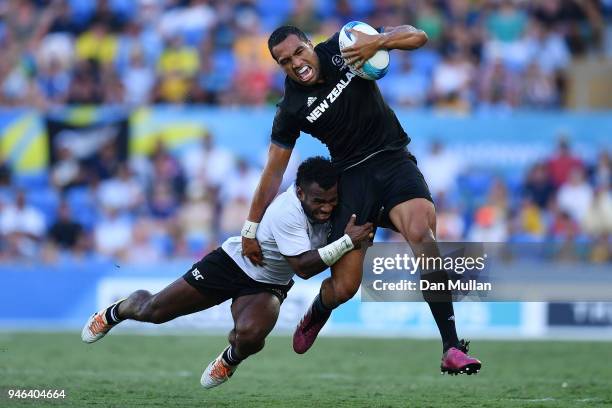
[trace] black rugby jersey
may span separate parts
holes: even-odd
[[[272,142],[284,147],[293,148],[301,131],[310,134],[328,146],[333,163],[340,169],[345,169],[360,162],[376,152],[402,149],[409,143],[410,139],[401,126],[395,114],[383,99],[375,81],[365,80],[354,74],[343,64],[338,43],[338,33],[314,48],[319,58],[321,74],[325,82],[305,87],[286,76],[285,83],[285,94],[278,106],[272,129]]]

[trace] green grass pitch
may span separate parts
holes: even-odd
[[[229,382],[213,390],[203,390],[198,383],[203,368],[225,347],[226,339],[220,336],[177,335],[149,336],[126,334],[111,334],[96,344],[82,344],[78,333],[2,333],[0,339],[0,407],[23,406],[116,407],[409,407],[588,407],[612,406],[612,351],[608,342],[515,341],[511,342],[475,340],[471,352],[485,363],[480,375],[450,377],[439,373],[440,344],[435,340],[352,338],[321,338],[307,354],[299,356],[292,351],[290,337],[271,337],[261,353],[246,360]],[[7,389],[64,389],[67,397],[62,400],[22,400],[8,399]]]

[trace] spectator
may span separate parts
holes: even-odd
[[[117,32],[122,28],[123,24],[123,20],[120,14],[115,12],[111,7],[108,0],[96,0],[96,3],[93,15],[90,22],[94,26],[98,24],[108,28],[112,32]]]
[[[12,171],[10,166],[8,162],[0,155],[0,189],[6,188],[11,186],[12,175]]]
[[[251,166],[243,159],[239,159],[235,168],[226,178],[221,188],[221,198],[222,202],[235,200],[237,198],[243,198],[248,201],[250,201],[259,182],[260,172]]]
[[[116,55],[118,44],[117,36],[110,32],[108,26],[103,22],[99,21],[95,21],[88,30],[77,37],[75,48],[77,57],[81,60],[89,60],[93,61],[99,65],[106,65],[112,63]]]
[[[292,25],[300,28],[306,33],[314,34],[319,31],[321,17],[316,13],[314,0],[293,0],[293,9],[291,14],[288,19],[283,25]]]
[[[125,102],[131,105],[138,106],[149,103],[152,99],[152,93],[155,83],[155,75],[153,70],[145,64],[142,51],[136,48],[129,57],[129,62],[124,72],[123,79],[123,87],[125,90]]]
[[[422,6],[418,8],[417,17],[415,26],[418,27],[426,32],[429,40],[434,45],[438,45],[443,33],[444,25],[443,17],[439,9],[433,3],[425,2]]]
[[[249,200],[243,196],[239,195],[233,198],[233,199],[223,206],[220,217],[220,226],[219,224],[220,235],[219,240],[222,241],[231,236],[239,235],[242,227],[243,221],[248,215],[250,204]]]
[[[129,66],[134,55],[138,55],[142,64],[148,68],[156,67],[156,63],[163,49],[163,44],[159,34],[155,29],[144,27],[139,21],[132,21],[126,27],[124,31],[120,34],[115,64],[118,71],[124,74],[127,67]]]
[[[6,237],[8,249],[8,252],[14,256],[30,258],[35,256],[43,239],[46,229],[44,216],[41,211],[27,203],[25,192],[21,190],[17,192],[14,203],[3,208],[0,217],[0,233]]]
[[[159,20],[159,29],[162,35],[166,37],[173,36],[180,36],[185,38],[189,38],[196,42],[202,38],[214,25],[217,18],[217,14],[208,1],[202,0],[193,0],[195,1],[182,2],[189,4],[185,7],[181,6],[171,8],[164,12]]]
[[[504,242],[508,237],[508,226],[506,220],[503,216],[494,206],[488,205],[479,208],[475,213],[474,222],[468,235],[469,240],[475,242]]]
[[[593,199],[583,218],[583,230],[594,237],[608,236],[612,236],[612,195],[609,188],[599,187],[595,192]]]
[[[570,214],[556,207],[553,212],[553,216],[550,231],[551,238],[557,241],[569,241],[575,239],[578,235],[580,231],[578,224],[571,216]]]
[[[73,17],[71,8],[68,0],[52,1],[47,11],[48,27],[46,31],[50,34],[55,34],[59,33],[69,36],[76,35],[80,30]]]
[[[526,107],[541,108],[550,108],[555,106],[559,101],[559,95],[556,88],[553,76],[542,71],[536,63],[530,63],[526,70],[520,91],[521,104]]]
[[[187,200],[181,207],[178,213],[178,220],[179,226],[190,246],[198,248],[200,250],[191,252],[200,252],[215,238],[216,198],[214,192],[207,190],[204,185],[196,183],[191,183],[187,195]]]
[[[133,223],[128,217],[120,215],[118,209],[109,208],[105,208],[103,218],[99,220],[94,229],[95,248],[98,253],[115,258],[123,258],[126,254],[132,241],[132,233]]]
[[[496,180],[491,187],[487,198],[487,202],[476,211],[474,218],[474,224],[469,234],[469,239],[478,242],[503,242],[507,240],[509,232],[508,217],[509,219],[509,210],[508,193],[505,184],[499,180]]]
[[[462,161],[458,155],[447,149],[444,146],[440,141],[434,141],[430,147],[429,153],[422,158],[419,162],[419,167],[428,183],[432,196],[436,197],[440,194],[445,193],[447,194],[452,193],[456,186],[457,179],[463,170],[463,165]]]
[[[37,75],[38,88],[46,101],[54,105],[65,104],[67,100],[69,91],[71,78],[68,72],[63,69],[59,60],[51,57],[46,64],[40,64],[40,70]]]
[[[181,37],[176,35],[168,38],[166,43],[166,47],[160,56],[157,67],[159,73],[162,78],[167,75],[174,74],[187,78],[194,76],[198,69],[199,63],[197,52],[195,48],[185,45]]]
[[[441,241],[447,241],[454,242],[461,241],[465,228],[465,223],[458,208],[451,205],[443,192],[436,197],[436,219],[437,239]]]
[[[116,175],[123,161],[118,152],[113,140],[110,140],[103,144],[99,150],[97,155],[90,160],[88,166],[92,176],[98,180],[106,180]]]
[[[550,179],[547,168],[546,163],[536,163],[528,172],[523,188],[526,199],[527,198],[542,209],[547,208],[555,193],[555,188]]]
[[[443,59],[441,63],[434,69],[433,78],[433,94],[438,106],[445,108],[450,108],[454,110],[465,111],[469,109],[471,97],[470,87],[473,79],[474,71],[474,67],[465,54],[457,51],[450,51]]]
[[[83,233],[83,229],[82,225],[73,219],[70,208],[66,202],[62,202],[59,206],[55,223],[48,229],[48,236],[53,243],[64,249],[71,250],[75,248]]]
[[[68,93],[67,104],[93,104],[102,103],[104,98],[101,83],[100,72],[97,64],[90,60],[82,60],[77,62],[73,74]]]
[[[429,93],[431,82],[427,74],[415,68],[412,64],[410,54],[406,53],[396,55],[400,60],[400,66],[398,72],[389,72],[379,83],[381,90],[385,94],[387,102],[393,105],[412,107],[421,107],[426,105],[430,97]]]
[[[125,211],[129,213],[136,214],[144,205],[144,192],[140,184],[126,163],[121,163],[118,168],[117,174],[110,178],[102,181],[98,189],[98,200],[103,207],[116,209],[120,211]]]
[[[541,208],[528,198],[527,198],[522,201],[520,209],[518,213],[518,225],[520,233],[523,234],[531,240],[536,240],[538,241],[544,237],[546,233],[546,227]]]
[[[109,66],[105,66],[102,72],[102,78],[103,102],[106,104],[119,104],[124,102],[124,87],[118,75],[110,65]]]
[[[153,227],[152,223],[145,219],[139,219],[134,225],[132,231],[132,236],[129,248],[124,254],[124,261],[137,264],[153,264],[162,260],[162,253],[152,242],[151,238]]]
[[[179,199],[175,192],[172,190],[172,186],[167,182],[160,182],[153,185],[149,200],[149,209],[150,213],[155,219],[163,221],[170,220],[175,214],[178,211],[180,203]]]
[[[487,19],[486,24],[486,28],[492,41],[499,42],[503,44],[511,44],[520,40],[527,27],[527,18],[524,12],[520,9],[516,7],[515,3],[511,0],[500,0],[496,5],[494,10]]]
[[[480,76],[480,99],[481,103],[493,108],[493,106],[511,108],[517,106],[519,103],[518,84],[515,75],[505,67],[501,60],[496,60],[491,64],[485,65],[483,71]]]
[[[591,174],[592,183],[597,187],[606,188],[612,186],[612,160],[610,157],[610,153],[606,150],[599,152],[597,161],[595,165],[591,170],[590,174]]]
[[[192,148],[185,151],[181,159],[181,163],[187,177],[191,180],[198,180],[215,188],[220,188],[227,176],[235,167],[236,159],[233,153],[227,149],[220,146],[215,143],[213,134],[209,132],[204,132],[200,137],[198,144]]]
[[[593,189],[588,183],[585,176],[584,170],[580,168],[575,168],[571,173],[567,182],[562,185],[558,192],[558,202],[560,210],[567,212],[575,221],[579,223],[583,221],[592,202],[593,198]]]
[[[153,171],[151,180],[147,190],[151,192],[154,186],[158,184],[167,184],[169,191],[169,193],[176,197],[177,200],[181,200],[184,195],[186,181],[181,167],[177,160],[170,153],[160,139],[158,141],[154,151],[151,156],[153,164]]]
[[[559,138],[558,149],[555,155],[549,160],[548,165],[550,176],[555,187],[559,187],[567,181],[571,173],[576,169],[583,169],[583,165],[582,161],[571,153],[569,142],[565,137]]]
[[[530,34],[525,45],[529,55],[529,59],[537,64],[541,71],[547,74],[559,74],[566,70],[570,62],[571,55],[564,39],[559,31],[549,26],[533,23]]]

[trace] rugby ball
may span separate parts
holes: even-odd
[[[387,72],[389,64],[389,52],[386,50],[378,50],[376,54],[367,61],[362,67],[358,69],[351,65],[348,65],[349,69],[355,74],[367,80],[377,80],[383,77]],[[356,40],[355,35],[347,30],[351,29],[372,35],[377,34],[379,32],[369,25],[365,23],[357,21],[352,21],[343,26],[339,33],[339,45],[340,51],[354,44]]]

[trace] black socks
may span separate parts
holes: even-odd
[[[222,357],[222,358],[225,362],[227,364],[231,366],[236,366],[241,363],[243,359],[238,358],[236,354],[236,352],[234,346],[228,346],[224,351]]]
[[[113,325],[117,324],[123,320],[118,317],[118,308],[119,306],[123,301],[117,303],[106,309],[105,316],[105,318],[108,324]]]
[[[314,316],[315,320],[320,317],[325,317],[329,316],[332,310],[324,305],[321,298],[321,293],[319,293],[314,300],[312,306]]]
[[[459,343],[458,337],[456,332],[455,323],[454,311],[452,302],[448,301],[446,302],[428,302],[429,306],[442,338],[443,346],[443,351],[445,352],[452,347],[456,347]]]

